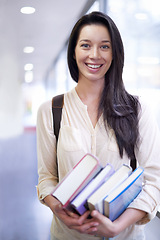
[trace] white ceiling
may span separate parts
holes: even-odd
[[[68,0],[57,0],[59,1],[51,0],[0,0],[0,75],[0,83],[6,79],[7,82],[7,72],[14,68],[17,74],[19,82],[24,82],[24,65],[31,62],[34,66],[34,82],[43,81],[47,70],[58,54],[66,41],[75,22],[87,7],[95,1],[80,0],[82,1]],[[20,9],[25,6],[30,6],[35,7],[36,10],[34,14],[29,15],[20,13]],[[26,46],[32,46],[36,49],[33,53],[27,54],[23,53],[23,48]]]

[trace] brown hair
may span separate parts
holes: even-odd
[[[96,24],[100,24],[105,26],[108,30],[110,35],[112,47],[112,55],[113,59],[110,67],[105,76],[105,84],[99,105],[98,117],[102,111],[106,130],[108,126],[113,129],[115,133],[116,138],[119,149],[120,156],[123,157],[123,150],[125,150],[129,158],[131,159],[135,158],[134,150],[137,144],[138,138],[138,113],[139,103],[138,98],[131,95],[126,91],[123,83],[122,76],[123,69],[124,63],[124,52],[123,43],[118,29],[113,21],[109,16],[104,14],[100,12],[92,12],[92,13],[85,15],[77,21],[73,29],[70,36],[68,48],[68,54],[67,56],[70,73],[74,81],[78,82],[79,73],[76,61],[74,57],[75,53],[75,49],[80,32],[83,26],[87,25]]]

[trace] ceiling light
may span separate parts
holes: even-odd
[[[25,71],[29,71],[33,70],[33,64],[29,63],[27,64],[25,64],[24,69]]]
[[[35,8],[31,7],[22,7],[20,11],[21,13],[26,14],[33,14],[35,12]]]
[[[25,82],[27,83],[31,83],[33,80],[33,72],[31,71],[26,71],[25,74]]]
[[[28,46],[24,48],[23,51],[25,53],[32,53],[34,51],[34,47]]]

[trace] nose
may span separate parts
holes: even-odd
[[[89,57],[91,58],[98,59],[100,58],[100,54],[99,50],[96,46],[91,48]]]

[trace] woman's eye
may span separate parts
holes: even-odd
[[[81,47],[85,48],[89,48],[89,44],[82,44]]]
[[[108,49],[110,47],[108,45],[104,45],[100,47],[103,49]]]

